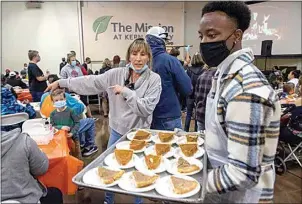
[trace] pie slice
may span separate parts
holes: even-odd
[[[125,171],[121,170],[119,171],[115,171],[107,169],[103,167],[98,167],[98,174],[103,181],[104,184],[110,184],[122,177],[122,175],[123,175]]]
[[[114,154],[115,152],[115,157],[117,161],[120,165],[125,165],[129,163],[129,162],[132,158],[133,154],[133,150],[129,150],[115,149]]]
[[[150,154],[146,156],[145,157],[145,162],[149,170],[154,170],[158,168],[161,162],[161,156],[159,156]]]
[[[132,172],[136,185],[137,188],[141,188],[149,186],[153,184],[159,177],[158,175],[153,176],[149,176],[142,173],[138,171],[133,171],[133,174]]]
[[[173,139],[174,135],[173,131],[172,133],[168,132],[159,132],[158,135],[161,142],[169,142]]]
[[[133,139],[140,140],[148,140],[150,138],[151,134],[149,131],[139,129],[136,133]]]
[[[189,135],[186,135],[187,142],[197,142],[198,138],[198,135],[191,134],[187,134]]]
[[[157,155],[162,155],[162,156],[169,152],[171,149],[171,144],[165,144],[157,143],[159,144],[155,144],[155,150]]]
[[[197,151],[198,150],[198,146],[197,143],[195,143],[191,142],[193,143],[179,144],[179,148],[180,147],[183,154],[188,157],[192,157]]]
[[[194,164],[192,165],[187,161],[181,157],[178,160],[177,164],[177,168],[178,172],[183,173],[190,173],[196,171],[200,169],[197,165]]]
[[[137,140],[135,139],[131,141],[130,144],[130,149],[135,150],[139,150],[143,149],[146,145],[147,144],[146,141],[142,140]]]
[[[192,181],[180,178],[173,176],[171,176],[171,179],[173,187],[173,191],[177,194],[184,194],[189,192],[193,190],[197,187],[198,183],[196,181]]]

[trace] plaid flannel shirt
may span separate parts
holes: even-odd
[[[205,69],[203,73],[199,76],[195,86],[195,93],[196,113],[196,120],[200,122],[205,122],[205,115],[206,101],[208,93],[209,93],[212,86],[212,80],[214,75],[217,70],[216,68],[211,68],[209,69]]]
[[[277,95],[269,84],[266,78],[257,67],[253,65],[254,56],[250,49],[245,49],[243,54],[240,55],[228,65],[228,69],[224,73],[221,80],[220,96],[217,106],[217,113],[219,121],[227,136],[228,163],[210,171],[208,177],[207,189],[209,193],[213,192],[224,193],[231,191],[248,189],[255,187],[261,191],[260,202],[272,202],[275,177],[273,166],[278,141],[281,109]],[[217,80],[219,69],[213,78]],[[210,96],[212,97],[216,94],[212,92]],[[214,80],[213,85],[217,86]]]

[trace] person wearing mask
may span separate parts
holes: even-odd
[[[12,86],[12,87],[16,87],[17,86],[23,88],[21,89],[25,89],[28,88],[26,84],[20,79],[15,78],[17,77],[17,76],[15,72],[10,72],[9,74],[9,78],[8,78],[6,83]]]
[[[87,69],[84,69],[86,68],[82,66],[80,62],[76,59],[76,61],[76,65],[81,68],[81,70],[83,74],[84,75],[88,75]],[[76,52],[74,51],[70,51],[71,54],[75,56],[75,59],[76,57]]]
[[[91,64],[91,59],[88,57],[86,57],[84,64],[81,66],[84,67],[87,72],[88,70],[88,64]]]
[[[275,176],[274,163],[279,134],[281,106],[277,95],[268,82],[266,78],[254,64],[254,55],[250,48],[242,48],[243,35],[250,25],[251,12],[248,6],[244,2],[234,1],[217,1],[207,3],[203,8],[199,27],[200,49],[204,62],[210,67],[217,67],[217,71],[214,76],[212,86],[207,98],[205,122],[205,146],[212,169],[208,173],[206,187],[207,197],[204,202],[227,203],[250,203],[273,202]]]
[[[115,68],[120,67],[120,61],[121,61],[119,56],[117,55],[116,54],[113,58],[113,64],[112,68]]]
[[[187,97],[187,103],[186,101],[187,107],[187,111],[184,130],[188,132],[190,129],[191,117],[192,117],[195,104],[195,93],[197,81],[198,77],[203,73],[203,67],[204,63],[203,63],[201,55],[198,53],[196,53],[193,57],[192,62],[192,66],[188,68],[187,73],[190,78],[192,82],[193,90],[191,94]],[[196,133],[197,130],[197,122],[195,119],[195,125],[194,129]]]
[[[184,69],[177,58],[170,55],[166,53],[165,42],[167,40],[168,34],[162,27],[153,27],[147,32],[146,39],[151,48],[153,57],[153,62],[152,71],[156,72],[161,76],[162,86],[162,91],[159,102],[154,111],[153,115],[153,119],[151,127],[152,129],[165,130],[173,130],[176,128],[182,128],[181,115],[181,109],[178,97],[179,96],[187,97],[191,93],[192,89],[191,81]]]
[[[60,67],[59,71],[61,72],[62,68],[67,64],[65,57],[63,57],[62,60],[61,64],[60,62]]]
[[[62,79],[74,78],[78,77],[83,76],[82,70],[78,65],[76,60],[76,56],[71,53],[70,52],[67,56],[67,63],[62,69],[60,75]],[[81,101],[85,104],[87,111],[87,117],[92,118],[92,116],[88,101],[87,96],[85,95],[80,95],[80,97]]]
[[[103,91],[107,91],[110,105],[112,108],[109,113],[110,115],[109,119],[110,135],[108,143],[108,148],[124,135],[132,128],[150,128],[152,119],[152,114],[159,100],[159,97],[161,93],[161,80],[159,75],[150,70],[152,60],[152,56],[150,48],[144,39],[140,38],[133,41],[130,45],[127,51],[126,58],[128,65],[124,67],[112,69],[100,75],[91,75],[83,77],[64,79],[55,82],[48,87],[46,91],[65,87],[80,94],[96,95]],[[113,193],[106,193],[105,203],[110,204],[114,203]],[[137,198],[135,203],[142,203],[141,199]]]
[[[33,102],[40,102],[41,98],[42,94],[43,96],[44,91],[47,87],[47,81],[48,75],[44,76],[44,74],[37,64],[41,59],[38,51],[34,50],[29,50],[28,55],[30,61],[28,67],[28,71],[29,89],[33,99]]]
[[[295,87],[295,91],[296,93],[299,89],[299,84],[298,84],[299,82],[300,70],[293,70],[295,71],[291,71],[288,75],[288,77],[289,81],[286,83],[293,83]]]
[[[1,202],[10,200],[17,201],[20,203],[32,203],[51,204],[49,203],[58,204],[63,204],[63,195],[59,189],[51,187],[47,188],[40,183],[35,177],[40,176],[47,172],[49,165],[49,161],[46,155],[40,149],[35,141],[26,133],[21,133],[21,129],[13,126],[6,126],[2,123],[1,129],[6,128],[10,131],[1,131]],[[20,127],[22,122],[16,125]]]

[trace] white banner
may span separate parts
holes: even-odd
[[[107,58],[112,59],[114,55],[119,55],[121,59],[125,59],[127,49],[130,43],[137,38],[145,37],[147,30],[153,26],[161,26],[169,33],[169,37],[174,44],[184,44],[183,5],[181,2],[173,2],[169,3],[165,2],[85,2],[82,9],[83,13],[83,25],[84,47],[84,56],[89,57],[94,61],[101,61]]]

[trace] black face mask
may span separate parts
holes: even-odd
[[[234,32],[225,40],[219,41],[214,42],[200,43],[200,52],[202,56],[204,62],[210,67],[217,67],[222,61],[228,57],[231,51],[235,45],[235,41],[233,44],[233,46],[230,51],[227,47],[226,42],[231,36],[232,36]]]

